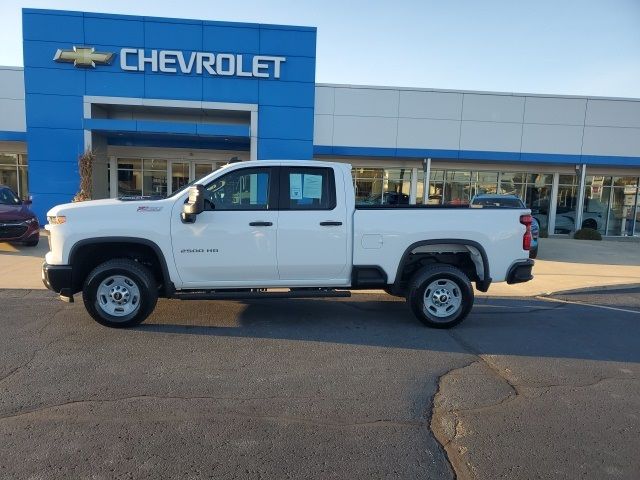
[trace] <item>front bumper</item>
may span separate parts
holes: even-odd
[[[0,222],[0,242],[27,242],[39,238],[39,234],[40,228],[38,223],[35,223],[23,221],[12,221],[8,222]]]
[[[48,289],[60,294],[61,297],[68,299],[73,299],[73,293],[72,268],[70,265],[51,265],[44,262],[42,268],[42,279],[44,284]]]
[[[516,262],[511,266],[507,274],[506,280],[508,284],[512,284],[521,283],[529,281],[533,279],[532,270],[535,262],[531,259],[527,259]]]

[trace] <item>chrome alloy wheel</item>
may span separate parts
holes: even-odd
[[[454,281],[446,279],[438,279],[429,284],[424,292],[423,303],[423,309],[425,313],[440,318],[444,318],[452,316],[461,308],[462,302],[462,294],[460,288]]]
[[[98,304],[103,312],[115,317],[126,317],[136,312],[140,307],[140,290],[136,283],[128,277],[123,275],[114,275],[108,277],[102,281],[98,287],[96,295]]]

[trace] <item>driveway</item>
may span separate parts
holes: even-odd
[[[85,314],[81,304],[62,304],[46,291],[0,290],[0,436],[0,478],[280,478],[435,478],[581,478],[637,478],[640,474],[639,448],[640,412],[640,316],[633,305],[617,310],[537,299],[480,299],[469,319],[452,331],[427,330],[412,317],[403,301],[384,295],[358,294],[347,300],[273,300],[257,302],[184,302],[163,299],[147,322],[134,330],[110,330],[97,325]],[[640,291],[632,290],[627,295],[639,299]]]

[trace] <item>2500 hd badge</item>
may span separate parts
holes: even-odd
[[[218,253],[218,249],[211,248],[207,249],[197,248],[195,249],[183,249],[179,252],[182,253]]]

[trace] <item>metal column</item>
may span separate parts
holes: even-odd
[[[423,183],[423,205],[426,205],[428,202],[430,180],[431,164],[431,158],[423,159],[423,170],[424,174]]]
[[[580,174],[578,192],[578,203],[576,207],[575,223],[574,227],[574,231],[580,230],[582,223],[583,212],[584,206],[585,182],[586,172],[586,164],[582,164],[580,167]]]
[[[553,175],[553,180],[552,187],[549,204],[548,216],[547,221],[547,235],[551,235],[555,233],[555,220],[557,208],[558,193],[559,179],[559,173],[555,172]]]

